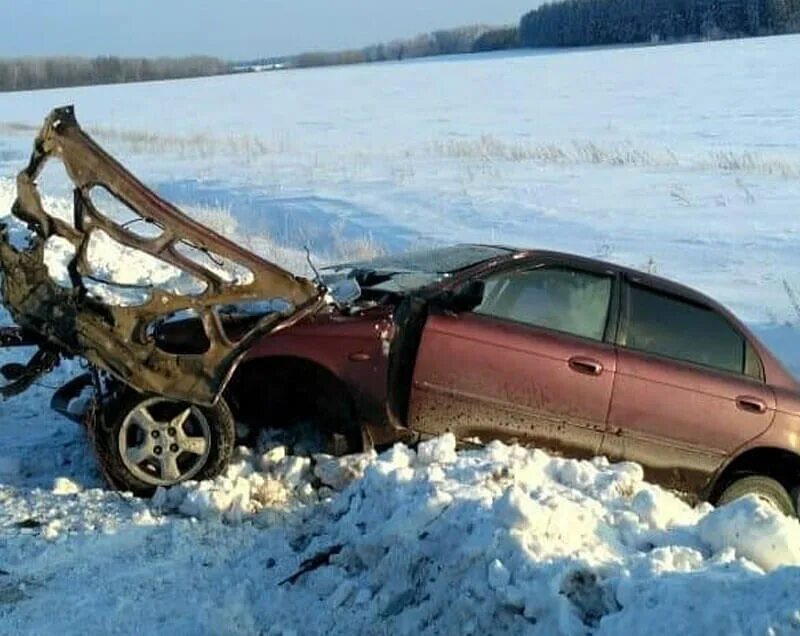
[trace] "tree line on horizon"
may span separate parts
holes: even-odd
[[[284,58],[275,58],[282,68],[324,66],[388,61],[441,55],[470,53],[526,47],[566,47],[725,38],[800,32],[800,0],[556,0],[542,5],[523,15],[518,25],[496,27],[473,25],[421,34],[415,37],[360,48],[335,51],[312,51]],[[212,56],[133,58],[106,56],[90,58],[61,56],[0,59],[0,92],[99,84],[175,79],[224,74],[240,71],[242,67]]]
[[[471,25],[467,26],[421,34],[411,38],[394,40],[390,42],[372,45],[363,48],[332,51],[309,51],[288,59],[289,65],[300,68],[400,60],[451,54],[461,54],[491,50],[499,48],[514,48],[518,47],[517,30],[514,26],[497,28],[484,25]]]
[[[522,16],[519,27],[519,40],[523,47],[564,47],[707,39],[716,39],[800,32],[800,0],[561,0],[543,5]]]
[[[499,27],[476,25],[422,34],[410,39],[404,39],[357,49],[303,53],[288,60],[290,66],[300,67],[323,66],[397,60],[440,55],[470,53],[519,48],[563,47],[703,40],[800,32],[800,0],[556,0],[542,5],[523,15],[518,25]]]
[[[195,56],[176,58],[163,57],[155,58],[124,58],[113,56],[105,56],[90,58],[61,56],[63,57],[37,57],[0,59],[0,91],[15,91],[59,87],[172,79],[223,74],[231,71],[231,63],[209,56]]]

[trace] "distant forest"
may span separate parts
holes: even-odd
[[[580,46],[715,39],[800,32],[800,0],[557,0],[541,6],[522,16],[518,26],[494,27],[479,25],[437,31],[412,38],[350,50],[305,53],[286,60],[287,66],[302,67],[349,64],[528,47],[575,47]]]
[[[293,56],[235,64],[212,57],[197,56],[180,58],[122,58],[110,56],[92,58],[68,57],[0,59],[0,92],[84,85],[170,79],[215,75],[235,72],[364,63],[528,47],[567,47],[727,38],[800,32],[800,0],[557,0],[538,7],[523,16],[518,25],[499,27],[475,25],[433,32],[356,49],[308,52]]]
[[[505,48],[516,48],[518,44],[516,27],[493,28],[485,25],[473,25],[446,30],[440,30],[424,34],[408,39],[400,39],[385,43],[368,46],[363,48],[335,51],[306,52],[287,60],[290,66],[299,67],[324,66],[396,60],[451,54],[461,54]]]
[[[800,0],[564,0],[543,5],[523,16],[518,30],[521,46],[532,47],[557,47],[724,38],[776,34],[800,31]]]
[[[229,63],[213,57],[197,56],[178,58],[123,58],[108,56],[94,58],[64,57],[0,59],[0,91],[12,91],[85,85],[172,79],[221,74],[230,72],[232,67]]]

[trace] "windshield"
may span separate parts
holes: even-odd
[[[366,269],[377,272],[422,272],[434,274],[451,273],[493,258],[510,254],[513,250],[501,247],[477,245],[458,245],[454,246],[409,252],[387,256],[365,261],[342,264],[329,268],[338,270],[347,269]]]
[[[422,250],[377,258],[371,260],[341,264],[325,268],[323,278],[327,281],[333,281],[345,277],[355,279],[360,287],[395,292],[401,292],[420,288],[440,280],[448,275],[490,259],[511,254],[513,250],[501,247],[477,245],[458,245],[454,246]]]

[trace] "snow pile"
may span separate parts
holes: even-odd
[[[771,509],[763,506],[754,498],[747,498],[715,511],[703,518],[698,525],[698,533],[702,540],[715,551],[720,552],[730,548],[735,550],[737,554],[752,561],[766,571],[770,571],[787,564],[800,565],[800,546],[796,520],[787,521],[783,516],[775,515]]]
[[[27,518],[44,518],[40,530],[17,523],[16,533],[33,543],[41,536],[60,559],[94,532],[120,534],[119,565],[125,572],[126,526],[161,536],[166,528],[181,547],[181,558],[156,550],[153,558],[187,580],[173,593],[212,602],[217,577],[228,581],[230,599],[217,609],[180,617],[181,629],[271,634],[312,633],[398,633],[498,633],[563,634],[674,633],[677,625],[684,633],[775,633],[800,627],[800,603],[793,592],[800,580],[800,557],[800,525],[750,497],[716,510],[706,504],[693,508],[671,493],[644,482],[638,464],[560,459],[540,451],[494,442],[482,449],[456,452],[455,439],[448,434],[412,449],[400,444],[383,453],[336,458],[324,455],[292,456],[280,444],[258,452],[241,448],[225,476],[160,491],[150,503],[81,487],[61,478]],[[24,597],[10,605],[11,626],[33,617],[52,596],[27,589]],[[99,602],[75,610],[89,625],[130,625]],[[226,565],[207,571],[187,568],[185,551],[194,552],[191,562],[223,561]],[[151,577],[149,558],[125,575],[135,581]],[[139,600],[148,603],[161,586],[150,583]],[[84,551],[82,558],[93,564],[95,554]],[[45,513],[54,504],[62,516]],[[86,512],[108,520],[101,525]]]
[[[317,535],[303,555],[324,554],[336,545],[329,564],[301,577],[293,588],[281,592],[287,601],[301,590],[323,602],[326,614],[315,617],[320,632],[342,632],[342,617],[357,634],[377,625],[390,634],[446,633],[457,627],[459,633],[586,633],[587,629],[620,634],[619,625],[634,623],[640,634],[647,624],[641,614],[668,616],[685,610],[651,596],[646,584],[671,580],[680,589],[695,580],[718,581],[722,589],[705,591],[708,604],[717,603],[720,609],[708,613],[705,604],[695,606],[696,613],[720,614],[722,607],[756,629],[773,623],[758,599],[733,608],[725,601],[725,587],[745,584],[771,586],[774,579],[763,574],[785,565],[800,565],[800,524],[749,498],[717,511],[706,505],[694,509],[669,493],[643,482],[641,469],[633,464],[610,465],[602,459],[586,462],[554,458],[541,451],[493,443],[484,450],[454,453],[455,439],[449,435],[421,445],[417,453],[401,445],[376,458],[357,481],[308,520]],[[272,633],[301,626],[290,612],[283,612]],[[800,603],[787,597],[785,611],[791,626]]]
[[[659,633],[779,633],[800,627],[800,603],[795,595],[800,576],[800,541],[800,524],[749,498],[716,510],[705,504],[693,508],[672,494],[645,482],[637,464],[559,459],[544,452],[495,442],[479,450],[458,451],[450,435],[420,444],[416,451],[400,444],[383,453],[344,457],[290,455],[282,444],[257,451],[241,449],[224,477],[159,491],[151,502],[85,485],[81,476],[54,477],[50,489],[0,486],[0,596],[0,625],[8,632],[49,630],[55,613],[61,633],[112,630],[121,633],[148,633],[168,627],[181,633],[324,634],[385,632],[401,634],[436,633],[578,634]],[[149,612],[122,611],[134,600]],[[192,599],[176,606],[173,598]]]
[[[235,457],[224,474],[214,479],[203,482],[187,482],[169,489],[160,488],[152,500],[153,506],[159,511],[177,513],[194,518],[223,520],[230,523],[240,523],[245,520],[250,520],[262,527],[284,520],[293,512],[306,505],[318,503],[344,488],[353,480],[361,477],[365,468],[375,459],[375,453],[368,453],[338,458],[323,454],[316,454],[312,457],[288,455],[286,446],[276,445],[260,454],[244,447],[238,448]]]

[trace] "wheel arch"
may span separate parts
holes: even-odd
[[[791,492],[800,485],[800,455],[784,448],[766,446],[751,448],[743,451],[722,468],[712,481],[707,490],[707,499],[713,503],[717,501],[722,492],[737,479],[749,475],[762,475],[771,477],[781,483],[787,491]]]
[[[259,427],[269,424],[270,419],[278,424],[302,416],[322,416],[332,432],[343,433],[354,440],[363,441],[363,427],[359,420],[358,403],[351,387],[331,369],[318,361],[299,356],[285,355],[276,355],[248,359],[239,364],[226,387],[224,395],[236,418]]]

